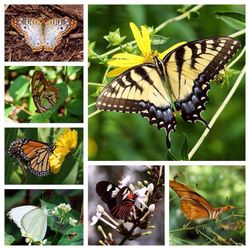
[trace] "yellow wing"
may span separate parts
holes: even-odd
[[[176,121],[173,107],[170,100],[173,99],[176,110],[180,111],[184,120],[193,122],[198,120],[207,125],[206,121],[200,115],[205,108],[205,104],[208,99],[207,92],[210,87],[209,83],[219,72],[236,52],[240,45],[239,41],[228,37],[215,37],[195,41],[187,43],[178,47],[166,55],[162,61],[155,56],[154,63],[147,63],[136,66],[124,72],[108,84],[103,90],[97,99],[96,104],[97,109],[108,111],[127,112],[131,113],[136,112],[149,119],[150,124],[156,124],[158,129],[163,128],[166,130],[166,144],[169,149],[171,145],[170,140],[170,132],[175,129]],[[171,89],[171,93],[168,93],[167,89]],[[165,85],[169,83],[169,88]]]

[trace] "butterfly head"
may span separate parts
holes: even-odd
[[[227,205],[229,206],[225,206],[218,208],[217,209],[218,215],[219,215],[226,211],[233,209],[235,209],[235,207],[233,206]]]

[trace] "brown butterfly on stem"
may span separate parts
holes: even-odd
[[[182,184],[172,180],[170,180],[169,184],[171,188],[175,191],[180,198],[180,203],[181,209],[184,214],[189,221],[193,221],[201,219],[216,219],[224,212],[236,208],[233,206],[226,206],[215,208],[203,197],[188,187]]]

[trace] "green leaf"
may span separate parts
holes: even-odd
[[[237,30],[240,30],[245,28],[245,15],[241,13],[235,12],[215,12],[215,17],[222,20],[223,21],[231,27]]]
[[[29,80],[23,75],[16,78],[11,85],[9,89],[9,93],[12,98],[16,101],[17,101],[26,96],[27,95],[27,91],[29,87]]]
[[[162,45],[166,43],[169,38],[161,35],[154,35],[151,40],[153,46],[154,45]]]
[[[78,96],[76,97],[82,96],[83,92],[83,87],[82,87],[83,85],[82,80],[73,80],[75,81],[71,81],[69,87],[69,96],[75,96],[73,97]]]
[[[82,66],[68,66],[67,69],[67,74],[69,77],[74,74],[81,70],[82,68]]]
[[[67,106],[67,108],[68,112],[74,115],[81,116],[83,115],[83,100],[81,99],[75,99],[71,101]]]
[[[11,235],[9,235],[5,234],[5,245],[12,245],[12,244],[15,240],[15,238]]]
[[[66,232],[58,242],[59,245],[82,245],[83,243],[83,225],[81,224],[73,227],[66,231]]]
[[[5,109],[4,114],[5,119],[8,119],[8,116],[12,113],[14,108],[16,108],[12,105],[5,105]]]
[[[179,160],[175,155],[174,153],[169,150],[167,157],[167,160],[170,161],[175,161]]]
[[[180,149],[180,158],[183,160],[188,160],[188,143],[186,134],[183,135],[184,137],[183,143]]]
[[[5,131],[5,152],[7,152],[10,145],[17,137],[18,129],[16,128],[6,128]],[[5,182],[6,184],[10,184],[10,181],[13,170],[12,166],[13,160],[8,154],[6,154],[5,161]]]
[[[52,113],[50,110],[44,113],[38,113],[32,117],[31,122],[32,123],[45,123],[49,122],[52,114]]]

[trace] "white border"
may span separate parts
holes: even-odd
[[[165,165],[165,176],[166,188],[165,192],[166,196],[165,203],[165,246],[155,246],[156,249],[162,249],[166,247],[178,249],[187,248],[197,249],[201,247],[204,249],[218,249],[217,246],[169,246],[168,237],[168,229],[169,225],[168,220],[168,190],[167,186],[168,174],[168,169],[167,164],[172,165],[246,165],[246,204],[247,208],[246,227],[246,246],[223,246],[229,249],[244,249],[249,245],[250,235],[248,230],[249,218],[248,212],[249,206],[249,182],[247,179],[249,172],[248,168],[249,162],[249,133],[247,129],[250,127],[248,110],[250,98],[246,98],[246,161],[204,161],[189,161],[177,162],[155,161],[107,161],[103,162],[99,161],[92,161],[88,163],[88,114],[88,88],[87,84],[88,80],[87,48],[88,40],[88,10],[87,5],[100,4],[100,5],[107,4],[173,4],[173,1],[168,0],[164,1],[158,0],[136,0],[138,1],[128,0],[124,1],[120,0],[108,0],[104,2],[103,0],[72,0],[68,1],[64,0],[7,0],[3,0],[0,4],[1,17],[0,18],[0,43],[1,47],[0,56],[2,63],[2,67],[0,67],[0,73],[2,77],[2,86],[0,89],[0,96],[4,97],[4,66],[19,65],[19,66],[28,65],[43,65],[50,66],[73,65],[75,66],[84,65],[84,126],[81,124],[32,124],[7,124],[3,122],[4,114],[4,103],[0,101],[0,109],[1,125],[0,132],[2,136],[2,142],[4,141],[4,127],[84,127],[84,185],[21,185],[4,185],[4,176],[2,173],[1,184],[2,189],[0,198],[4,201],[4,189],[84,189],[84,247],[80,246],[72,246],[76,249],[86,249],[88,242],[88,224],[88,194],[87,186],[88,176],[88,165],[144,165]],[[84,62],[4,62],[4,4],[21,4],[84,4]],[[211,0],[207,1],[199,0],[175,0],[174,4],[246,4],[246,12],[248,15],[248,1],[225,1]],[[0,244],[5,250],[4,241],[4,202],[0,205],[1,215],[1,225]],[[2,163],[2,169],[4,169],[4,142],[0,144],[0,148]],[[148,248],[152,248],[152,246],[129,246],[132,250],[137,248],[141,249]],[[248,20],[247,20],[247,26],[246,39],[248,44],[249,35]],[[127,248],[127,246],[112,246],[113,249]],[[246,95],[249,96],[249,87],[246,81]],[[27,246],[10,246],[10,248],[19,249]],[[46,248],[54,249],[58,246],[46,246]],[[101,246],[87,246],[91,248],[101,248]],[[59,246],[69,248],[70,246]],[[248,68],[248,59],[247,61],[247,70]],[[35,245],[33,249],[37,248]]]

